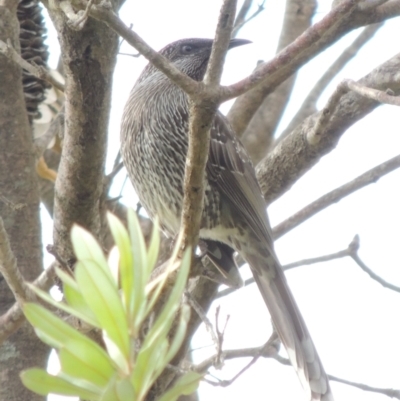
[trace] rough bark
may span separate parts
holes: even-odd
[[[26,111],[24,97],[22,88],[21,69],[3,55],[0,56],[0,211],[9,239],[12,251],[17,259],[18,266],[26,280],[32,280],[41,273],[42,267],[41,233],[39,215],[39,197],[31,132]],[[45,399],[40,396],[34,395],[21,384],[18,373],[23,369],[32,366],[46,366],[48,354],[48,348],[37,339],[29,325],[25,324],[0,347],[0,399],[11,401],[36,401]],[[19,49],[18,34],[18,21],[16,17],[16,4],[5,3],[0,2],[0,39],[6,42],[9,38],[14,48]],[[16,300],[1,277],[0,282],[0,314],[4,313]]]

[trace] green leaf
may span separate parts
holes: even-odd
[[[84,308],[79,310],[64,303],[65,302],[60,302],[53,299],[50,294],[41,290],[33,285],[29,283],[26,284],[43,300],[57,308],[62,310],[95,327],[100,327],[99,323],[93,313],[89,309],[86,314]]]
[[[167,302],[151,328],[147,334],[142,347],[150,346],[151,343],[159,336],[165,337],[170,329],[174,316],[180,304],[180,299],[183,293],[187,281],[191,259],[191,250],[189,247],[184,253],[179,270],[177,274],[176,281],[170,295],[169,296]]]
[[[135,390],[130,381],[128,378],[124,378],[123,380],[117,381],[116,388],[117,392],[118,400],[125,401],[132,401],[136,399],[136,394]]]
[[[37,334],[43,341],[57,349],[64,348],[68,350],[79,359],[95,369],[99,367],[108,374],[110,374],[110,369],[114,372],[113,364],[106,352],[99,345],[82,334],[41,306],[33,303],[26,303],[23,308],[28,321],[33,325]]]
[[[111,278],[111,273],[105,256],[100,246],[96,240],[88,231],[77,225],[74,225],[71,230],[71,241],[76,255],[78,260],[83,261],[88,260],[93,262],[97,264],[103,271],[107,275]]]
[[[63,290],[64,296],[69,305],[74,308],[81,313],[91,319],[91,321],[95,321],[96,323],[95,327],[98,327],[99,325],[95,316],[84,299],[84,298],[75,279],[71,275],[66,273],[62,270],[56,267],[56,273],[63,283]]]
[[[59,356],[62,372],[72,377],[86,380],[94,385],[102,388],[106,386],[111,377],[115,374],[115,370],[111,362],[108,357],[85,348],[80,352],[71,353],[67,348],[60,348]]]
[[[22,308],[27,319],[32,325],[40,338],[41,338],[41,333],[46,333],[46,340],[42,340],[54,348],[59,348],[66,345],[69,342],[74,339],[80,341],[87,338],[62,320],[54,315],[43,307],[37,304],[31,303],[26,303]]]
[[[160,230],[158,218],[156,218],[153,223],[152,233],[149,245],[147,254],[148,258],[147,267],[147,275],[145,284],[147,283],[154,268],[158,259],[159,254],[160,242]]]
[[[42,395],[47,395],[50,393],[68,396],[77,396],[82,399],[95,401],[99,399],[99,394],[81,388],[62,378],[48,374],[45,370],[34,368],[25,371],[20,374],[22,382],[27,388],[36,393]]]
[[[128,311],[129,321],[131,321],[131,305],[133,298],[134,281],[133,264],[133,260],[129,236],[127,231],[117,217],[110,213],[107,213],[107,216],[111,232],[119,251],[119,257],[121,285],[123,292],[125,309]]]
[[[169,363],[176,354],[180,348],[182,344],[185,337],[186,332],[188,323],[190,318],[190,307],[184,303],[181,307],[181,311],[180,315],[179,322],[175,331],[174,337],[170,345],[169,350],[166,356],[166,363]]]
[[[173,387],[166,391],[157,401],[176,401],[180,395],[188,395],[192,393],[197,390],[199,383],[203,376],[197,373],[193,372],[188,372],[180,378],[178,380],[173,386]]]
[[[113,279],[102,270],[97,268],[97,265],[91,261],[87,260],[77,264],[75,271],[75,276],[81,292],[85,300],[95,315],[100,324],[109,337],[120,349],[125,358],[129,359],[129,340],[127,320],[119,294],[113,283]]]

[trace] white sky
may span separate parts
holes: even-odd
[[[373,281],[350,260],[345,259],[291,270],[287,275],[290,285],[311,332],[327,372],[340,377],[378,387],[399,388],[400,325],[398,321],[400,294],[385,289]],[[382,277],[400,286],[399,230],[400,170],[383,178],[376,184],[361,190],[322,212],[277,241],[276,248],[282,264],[345,249],[356,233],[361,237],[360,254],[366,264]],[[398,109],[392,106],[382,106],[350,129],[343,137],[336,149],[294,185],[292,189],[269,208],[271,224],[275,225],[320,196],[378,164],[396,155],[400,148]],[[212,0],[168,0],[140,1],[128,0],[121,11],[121,17],[154,48],[158,49],[175,40],[186,37],[213,37],[221,1]],[[281,366],[272,360],[260,360],[229,388],[218,388],[202,383],[200,387],[200,399],[210,401],[224,399],[235,400],[303,400],[303,394],[293,369]],[[268,60],[273,57],[277,44],[285,1],[269,0],[266,4],[266,10],[240,32],[239,37],[252,40],[253,44],[232,50],[227,60],[223,84],[234,82],[252,71],[258,59]],[[231,315],[224,344],[227,349],[262,345],[270,335],[270,325],[264,304],[254,285],[216,303],[221,305],[222,313]],[[358,79],[399,51],[399,47],[393,39],[400,37],[399,18],[389,22],[345,69],[327,90],[319,103],[320,108],[341,78]],[[118,150],[119,142],[119,123],[125,101],[138,75],[147,62],[142,58],[133,58],[120,55],[115,74],[109,142],[110,146],[109,169]],[[317,79],[358,33],[352,32],[301,70],[290,104],[281,123],[283,129]],[[362,399],[366,401],[384,400],[386,396],[365,392],[332,381],[331,385],[336,399],[341,401]],[[242,359],[227,363],[223,371],[214,373],[218,378],[229,379],[249,361]],[[52,67],[56,65],[58,54],[55,32],[49,29],[49,40]],[[211,344],[211,338],[201,329],[193,341],[193,348]],[[51,220],[44,214],[44,245],[52,243]],[[124,203],[135,206],[137,200],[128,183],[124,195]],[[213,346],[194,352],[195,361],[199,362],[214,351]],[[322,18],[330,9],[330,1],[321,1],[315,20]],[[119,174],[114,187],[115,195],[119,192],[125,174]],[[125,43],[120,51],[128,53],[137,53]],[[52,401],[67,398],[51,396]],[[212,310],[209,317],[214,321],[214,315]]]

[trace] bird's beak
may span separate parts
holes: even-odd
[[[232,49],[232,48],[248,44],[253,43],[249,40],[245,39],[231,39],[229,43],[228,49]]]

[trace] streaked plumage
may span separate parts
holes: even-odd
[[[205,197],[200,234],[200,238],[206,240],[215,251],[215,255],[219,255],[218,243],[226,244],[241,254],[248,262],[271,315],[276,329],[311,400],[332,400],[329,383],[305,324],[291,293],[273,248],[273,242],[265,205],[250,159],[223,115],[217,111],[212,127],[209,156],[206,168]],[[141,74],[131,93],[123,114],[121,133],[122,154],[131,180],[142,204],[152,218],[158,215],[163,228],[172,237],[179,231],[183,192],[183,180],[188,142],[189,106],[188,96],[150,63]],[[160,52],[189,76],[199,81],[204,76],[212,45],[212,39],[185,39],[172,43]],[[248,42],[234,39],[230,43],[231,48]],[[223,246],[221,251],[231,257],[230,248]]]

